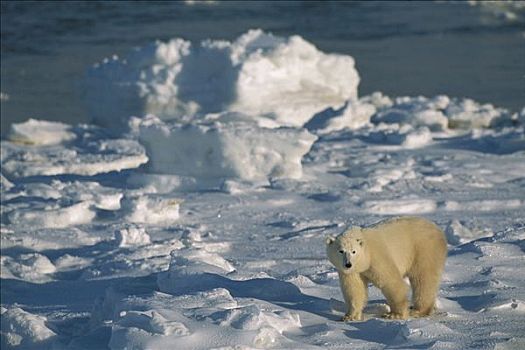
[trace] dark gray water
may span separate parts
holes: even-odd
[[[323,51],[349,54],[355,58],[361,78],[360,95],[381,91],[390,96],[411,95],[431,96],[441,94],[458,97],[466,97],[518,111],[525,105],[525,18],[523,10],[514,10],[514,21],[485,6],[471,6],[466,3],[432,2],[262,2],[228,2],[187,4],[183,2],[1,2],[1,125],[3,134],[11,123],[33,118],[71,122],[85,122],[89,120],[82,98],[82,76],[89,66],[107,56],[125,54],[134,47],[144,45],[157,39],[164,40],[179,36],[196,42],[207,38],[232,40],[252,28],[259,28],[281,36],[300,35]]]

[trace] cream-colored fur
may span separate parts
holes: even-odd
[[[383,292],[391,311],[385,317],[395,319],[405,319],[409,316],[408,287],[403,278],[408,277],[412,290],[413,309],[409,315],[416,317],[429,315],[433,312],[439,285],[447,254],[447,243],[443,233],[434,223],[422,218],[408,217],[387,220],[367,228],[354,227],[336,237],[328,237],[326,241],[329,260],[338,270],[341,288],[348,310],[343,320],[362,320],[362,312],[368,300],[368,282],[372,283]]]

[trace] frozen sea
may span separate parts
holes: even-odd
[[[524,349],[525,337],[525,2],[194,2],[1,2],[1,154],[0,347],[9,349]],[[363,322],[341,322],[345,310],[336,270],[326,258],[325,238],[353,226],[368,226],[385,219],[403,215],[422,216],[434,221],[446,234],[449,252],[433,316],[392,321],[380,317],[389,310],[381,291],[371,285]]]

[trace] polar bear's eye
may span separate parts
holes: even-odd
[[[344,251],[343,250],[339,250],[339,253],[344,254]]]
[[[355,249],[353,252],[352,250],[352,254],[355,254],[356,253]]]

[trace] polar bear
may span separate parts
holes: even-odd
[[[370,282],[383,292],[391,311],[383,317],[394,319],[405,319],[409,316],[408,287],[403,278],[408,277],[412,290],[413,311],[409,314],[414,317],[430,315],[434,310],[437,293],[447,254],[447,243],[444,233],[433,223],[423,218],[411,217],[403,217],[387,220],[366,228],[354,227],[336,237],[328,237],[326,241],[329,260],[336,268],[338,272],[342,291],[348,310],[342,321],[355,321],[363,319],[362,312],[368,300],[368,283]]]

